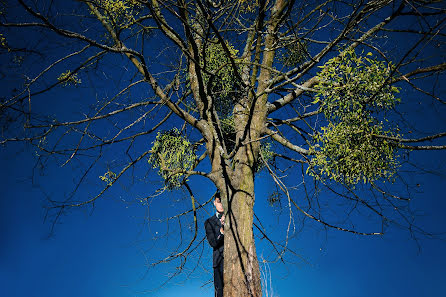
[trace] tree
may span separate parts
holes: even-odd
[[[146,202],[163,192],[184,188],[190,195],[192,210],[178,215],[193,213],[194,225],[190,242],[180,251],[176,251],[158,263],[187,258],[196,245],[198,225],[197,214],[204,204],[197,205],[189,179],[196,175],[210,180],[221,194],[227,215],[225,235],[225,296],[261,296],[261,282],[253,226],[270,241],[280,260],[286,252],[293,209],[326,227],[363,235],[380,235],[385,231],[366,232],[327,221],[317,206],[320,195],[334,195],[350,203],[351,211],[362,208],[372,212],[383,226],[398,221],[390,216],[396,214],[412,232],[420,232],[404,214],[407,199],[386,185],[399,182],[399,169],[406,164],[407,152],[414,150],[441,150],[446,148],[435,141],[446,136],[443,127],[428,127],[429,133],[419,133],[413,138],[406,138],[412,126],[417,127],[419,119],[404,116],[398,109],[400,104],[410,105],[408,98],[419,91],[433,107],[443,111],[445,101],[439,97],[436,82],[444,78],[445,64],[442,48],[445,35],[445,10],[440,1],[289,1],[237,0],[233,1],[83,0],[70,2],[18,0],[15,4],[2,2],[1,23],[2,60],[7,61],[1,75],[10,82],[10,93],[2,98],[2,144],[15,141],[29,142],[37,148],[39,164],[45,164],[51,156],[64,158],[63,166],[77,159],[90,160],[69,200],[50,201],[58,216],[69,208],[91,205],[139,164],[156,169],[164,183],[159,192],[147,196]],[[269,173],[279,189],[268,198],[272,205],[285,201],[290,211],[285,241],[277,244],[254,222],[255,176],[262,170]],[[117,172],[109,168],[100,178],[106,183],[99,193],[85,200],[74,201],[75,190],[88,179],[93,168],[103,161],[107,147],[126,151],[129,160]],[[53,115],[50,107],[33,103],[62,88],[65,94],[85,94],[84,85],[102,99],[81,104],[90,110],[80,118],[64,113]],[[277,174],[290,166],[301,172],[307,203],[292,195],[285,178]],[[141,138],[156,132],[156,137],[150,146],[135,145]],[[109,73],[117,76],[115,86],[103,85],[100,80]],[[33,38],[22,41],[17,37],[32,33]],[[42,65],[42,56],[52,61]]]

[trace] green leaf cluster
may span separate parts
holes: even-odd
[[[116,179],[116,173],[113,172],[109,170],[102,176],[99,176],[99,177],[102,181],[106,182],[108,186],[111,186]]]
[[[360,182],[370,182],[381,179],[392,180],[398,166],[396,155],[396,148],[392,143],[375,136],[378,135],[393,136],[391,132],[384,130],[382,123],[377,123],[373,118],[364,118],[359,115],[353,115],[352,118],[337,122],[329,122],[327,126],[322,128],[320,133],[315,134],[313,139],[315,143],[310,150],[314,155],[310,162],[310,174],[318,178],[326,177],[335,181],[347,184],[356,184]]]
[[[251,13],[255,11],[256,7],[260,6],[259,5],[258,0],[238,0],[238,1],[240,5],[240,11],[243,13]]]
[[[233,150],[235,146],[236,136],[235,124],[233,115],[228,115],[227,117],[223,118],[220,119],[220,122],[224,140],[226,148],[229,152]]]
[[[210,91],[214,96],[215,105],[216,109],[219,114],[227,115],[232,112],[234,97],[238,94],[239,84],[236,74],[231,62],[232,57],[237,64],[238,60],[236,57],[239,51],[227,42],[226,45],[231,57],[230,58],[220,42],[217,39],[209,40],[205,47],[205,56],[200,65],[206,70],[203,76],[204,84],[209,87]]]
[[[317,91],[314,102],[319,102],[328,124],[319,131],[313,135],[313,142],[310,150],[314,156],[310,162],[309,173],[318,178],[326,178],[347,184],[356,184],[360,182],[372,182],[379,179],[392,180],[398,166],[395,143],[386,140],[384,136],[395,136],[394,132],[386,130],[382,122],[377,119],[375,115],[379,112],[393,108],[399,100],[394,95],[400,91],[395,87],[387,84],[392,66],[381,61],[372,58],[372,54],[368,52],[367,56],[357,56],[352,49],[328,61],[318,74],[319,82],[315,87]]]
[[[391,63],[387,64],[383,61],[372,58],[372,53],[369,53],[365,56],[357,56],[354,50],[344,51],[340,56],[331,59],[325,63],[318,75],[319,83],[315,86],[316,92],[314,103],[319,102],[327,119],[332,120],[341,120],[347,115],[353,112],[362,113],[369,113],[393,108],[399,99],[395,97],[395,93],[399,93],[399,89],[389,84],[389,76],[393,67]]]
[[[228,117],[220,119],[221,127],[223,134],[226,135],[235,134],[235,127],[234,116],[232,115],[228,116]]]
[[[270,162],[274,160],[274,151],[272,150],[272,146],[271,142],[262,142],[260,145],[260,152],[259,160],[256,164],[255,168],[254,169],[256,173],[259,172],[266,167],[265,162],[268,163],[272,163]]]
[[[175,128],[170,130],[158,133],[155,140],[152,144],[151,154],[148,160],[148,162],[154,169],[159,168],[158,174],[164,179],[166,188],[170,190],[181,187],[185,174],[185,172],[173,173],[178,170],[185,171],[192,169],[196,158],[194,147],[186,137],[182,136],[180,131]]]
[[[0,33],[0,47],[7,48],[7,44],[6,39],[3,35],[4,34]]]
[[[135,18],[139,13],[142,8],[142,4],[136,0],[94,0],[95,4],[105,12],[105,17],[107,21],[113,25],[118,27],[122,27],[127,26],[135,22]]]
[[[80,78],[79,79],[77,73],[73,73],[69,70],[68,70],[63,73],[59,75],[58,80],[64,87],[70,85],[77,85],[81,83],[82,82]]]
[[[278,58],[279,62],[280,62],[285,66],[290,66],[290,67],[299,65],[300,64],[307,58],[307,43],[297,41],[290,44],[285,45],[283,51]]]

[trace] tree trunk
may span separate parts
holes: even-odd
[[[239,162],[234,171],[233,180],[231,184],[234,187],[228,196],[227,213],[225,225],[224,270],[224,297],[258,297],[262,296],[259,266],[257,257],[253,232],[253,209],[255,197],[254,194],[254,175],[251,167],[244,162]]]

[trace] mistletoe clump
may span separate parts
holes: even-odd
[[[7,44],[6,39],[3,35],[3,34],[0,33],[0,47],[5,48],[7,48]]]
[[[184,178],[186,174],[185,172],[192,169],[196,158],[194,147],[186,137],[182,136],[180,131],[174,127],[173,129],[163,132],[158,132],[158,133],[152,147],[150,157],[148,161],[154,169],[159,168],[158,172],[165,182],[166,188],[170,190],[181,187]]]
[[[278,60],[285,66],[294,67],[304,62],[308,55],[307,52],[307,45],[305,42],[295,41],[293,42],[288,44],[284,46],[283,53],[282,52],[280,56],[279,54]]]
[[[351,119],[338,122],[329,122],[327,126],[321,128],[321,132],[314,135],[315,144],[312,148],[314,156],[310,163],[310,173],[318,177],[324,176],[337,182],[342,182],[348,184],[356,184],[362,181],[365,183],[381,179],[391,180],[395,173],[398,166],[395,146],[390,142],[376,136],[393,136],[391,132],[384,130],[382,123],[377,123],[374,119],[368,118],[363,118],[359,115],[353,115]]]
[[[223,136],[225,143],[226,148],[228,152],[232,151],[234,149],[236,140],[236,132],[235,127],[234,116],[233,115],[229,115],[229,116],[220,119],[221,128],[223,135]]]
[[[112,186],[117,177],[116,173],[113,172],[109,170],[103,175],[98,177],[103,181],[106,182],[108,186]]]
[[[317,74],[319,82],[315,87],[317,91],[315,98],[314,103],[320,103],[323,111],[327,119],[341,121],[347,116],[354,112],[368,114],[375,112],[393,108],[399,99],[395,97],[395,93],[399,93],[399,89],[389,84],[392,65],[372,58],[372,53],[368,53],[365,57],[357,56],[354,50],[349,50],[336,57],[329,60],[324,66],[319,67],[323,69]]]
[[[259,5],[258,0],[239,0],[240,10],[243,13],[251,13],[255,11],[256,7],[260,6]]]
[[[61,74],[60,74],[58,78],[57,79],[64,87],[70,85],[77,85],[81,83],[82,82],[79,78],[77,74],[78,73],[73,73],[69,70],[68,70]]]
[[[105,17],[108,22],[115,26],[119,27],[123,27],[131,24],[135,22],[135,18],[139,13],[142,8],[142,4],[136,0],[96,0],[95,4],[105,12]]]
[[[317,133],[313,134],[313,143],[310,149],[314,156],[310,163],[309,169],[310,173],[318,178],[324,177],[347,184],[356,184],[361,181],[365,183],[381,179],[392,180],[398,166],[395,144],[387,139],[398,135],[392,131],[386,131],[383,122],[376,118],[376,114],[380,111],[392,109],[399,100],[394,95],[399,92],[398,88],[389,84],[392,65],[371,58],[372,54],[368,53],[366,57],[357,56],[353,50],[344,53],[337,57],[330,60],[322,67],[322,71],[318,75],[319,83],[314,87],[317,91],[314,103],[319,102],[328,124]]]
[[[239,52],[233,46],[226,42],[227,52],[221,43],[216,39],[212,39],[205,45],[205,56],[201,66],[206,70],[203,76],[205,85],[210,87],[208,88],[214,96],[215,107],[218,113],[227,117],[232,111],[234,101],[239,89],[240,84],[236,74],[236,70],[239,71],[238,60],[236,57]],[[236,69],[234,69],[232,61],[236,64]]]
[[[270,164],[274,162],[274,152],[272,148],[272,143],[270,142],[263,142],[260,144],[259,159],[254,166],[254,170],[256,174],[266,167],[266,164]]]

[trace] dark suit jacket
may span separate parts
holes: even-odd
[[[223,263],[223,257],[224,239],[224,235],[220,233],[221,223],[219,219],[214,215],[205,221],[206,236],[209,243],[213,249],[213,266],[214,268],[218,266]]]

